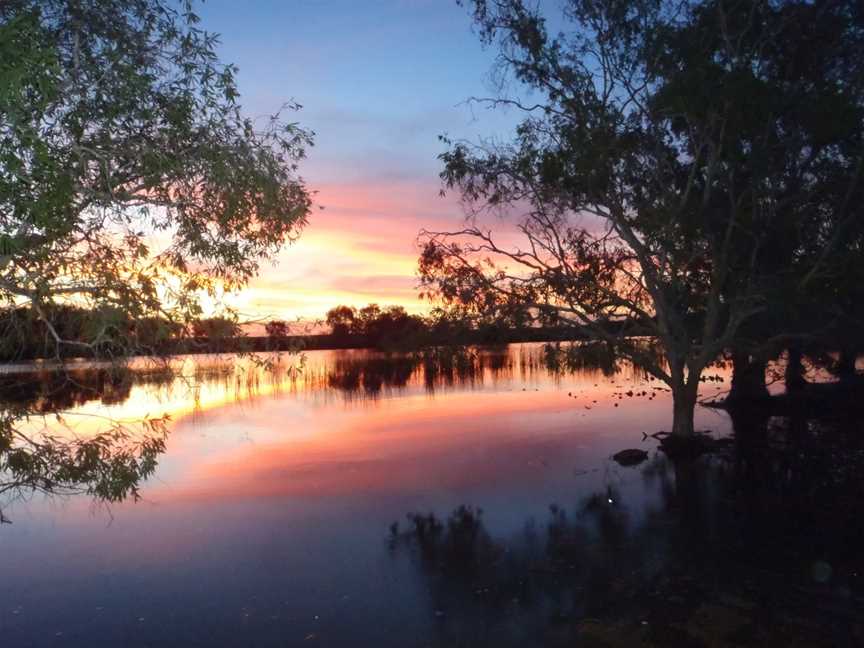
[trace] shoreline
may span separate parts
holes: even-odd
[[[564,342],[589,340],[588,336],[581,336],[570,330],[538,329],[534,330],[506,331],[492,335],[482,332],[454,339],[397,340],[389,344],[383,344],[365,335],[337,335],[329,334],[293,335],[277,338],[266,336],[245,336],[212,340],[205,338],[187,338],[152,349],[152,354],[140,353],[128,357],[150,357],[163,358],[192,355],[217,355],[221,354],[363,349],[390,352],[406,352],[433,347],[444,347],[486,345],[491,346],[535,342]],[[18,366],[44,363],[48,369],[58,358],[24,352],[16,358],[0,359],[0,372],[8,372]],[[111,363],[111,358],[73,355],[60,355],[62,361]]]

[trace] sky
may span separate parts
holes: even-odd
[[[285,102],[296,101],[304,108],[290,119],[315,132],[315,143],[300,172],[315,196],[316,207],[299,241],[283,250],[274,266],[265,264],[259,277],[232,302],[244,315],[261,318],[316,319],[334,305],[400,304],[415,313],[430,307],[417,298],[417,237],[419,230],[452,227],[465,220],[456,195],[440,196],[440,155],[446,148],[437,138],[443,133],[456,140],[507,136],[518,116],[467,103],[468,98],[494,94],[490,79],[495,51],[483,48],[473,27],[469,11],[452,0],[208,0],[198,7],[204,29],[221,34],[220,59],[239,66],[238,83],[245,112],[252,117],[274,113]]]

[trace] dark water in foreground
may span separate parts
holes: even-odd
[[[47,497],[16,490],[0,501],[7,524],[0,525],[0,646],[222,646],[861,645],[864,619],[864,450],[859,422],[842,415],[822,422],[727,414],[702,408],[696,426],[732,440],[717,453],[688,463],[668,461],[649,434],[670,426],[670,395],[626,366],[610,377],[593,368],[562,374],[546,369],[539,345],[488,350],[444,368],[368,352],[312,352],[303,373],[258,371],[228,359],[187,362],[185,379],[141,381],[110,393],[66,395],[67,425],[56,434],[93,435],[108,417],[126,419],[170,413],[173,421],[166,451],[137,501],[101,506],[88,496]],[[610,456],[623,448],[644,448],[649,458],[637,466],[621,467]],[[729,380],[705,382],[704,396],[722,393]],[[36,418],[26,425],[41,429],[54,423]]]

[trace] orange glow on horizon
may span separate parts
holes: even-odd
[[[422,228],[451,228],[463,221],[462,210],[453,198],[441,198],[435,179],[427,183],[403,181],[377,184],[317,185],[315,203],[324,209],[315,210],[299,239],[281,252],[275,265],[262,267],[260,275],[244,290],[226,301],[245,315],[260,318],[298,319],[320,319],[331,308],[338,305],[361,307],[371,303],[400,305],[414,313],[428,312],[432,306],[418,296],[417,262],[419,254],[415,241]]]

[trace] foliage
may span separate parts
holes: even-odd
[[[250,120],[239,104],[235,66],[218,62],[218,37],[201,29],[190,0],[6,0],[0,3],[0,324],[4,357],[17,357],[25,345],[41,355],[59,360],[69,356],[109,357],[122,362],[132,354],[157,352],[166,340],[190,334],[232,336],[237,333],[236,317],[202,319],[205,294],[218,304],[223,293],[244,286],[265,262],[298,236],[310,211],[311,197],[297,171],[313,135],[281,115],[300,107],[292,102],[266,120]],[[4,403],[0,410],[0,490],[8,493],[27,488],[55,492],[85,492],[109,501],[136,494],[138,483],[154,471],[157,457],[164,448],[164,420],[144,419],[143,436],[108,420],[104,432],[86,439],[54,435],[49,427],[28,434],[29,424],[47,414],[44,399],[26,403]],[[55,403],[59,422],[64,404]]]
[[[356,309],[348,306],[338,306],[329,310],[326,315],[326,323],[331,329],[332,334],[338,336],[344,336],[355,332],[355,327]]]
[[[472,4],[482,40],[498,48],[501,76],[511,76],[533,92],[534,105],[503,95],[489,103],[517,108],[526,114],[510,144],[454,142],[442,157],[444,187],[459,190],[475,217],[491,211],[521,214],[517,226],[523,243],[513,248],[473,220],[459,232],[425,232],[419,272],[430,296],[446,304],[516,322],[566,325],[599,338],[673,388],[676,404],[674,432],[690,433],[700,372],[736,339],[743,326],[783,302],[798,312],[816,277],[836,276],[835,255],[844,232],[861,219],[864,128],[864,11],[857,2],[747,1],[708,0],[632,2],[569,0],[564,16],[567,31],[550,35],[544,15],[519,0],[478,1]],[[655,336],[663,346],[663,359],[644,351],[637,338]],[[779,323],[789,319],[789,310],[780,309]]]
[[[54,329],[61,338],[70,342],[90,346],[95,354],[103,358],[113,357],[121,359],[130,348],[150,354],[159,354],[170,341],[182,336],[182,326],[161,316],[153,316],[132,320],[128,314],[118,309],[105,309],[93,311],[67,304],[55,304],[45,311]],[[30,308],[22,306],[8,309],[0,320],[0,360],[6,362],[24,359],[43,358],[53,358],[57,351],[56,344],[46,323]],[[68,345],[65,351],[73,353],[77,346]]]
[[[338,306],[328,311],[326,321],[334,336],[341,337],[352,335],[362,336],[366,341],[374,346],[392,348],[402,346],[417,346],[424,341],[427,330],[426,322],[421,317],[409,314],[402,306],[389,306],[382,309],[379,305],[373,303],[359,309],[347,306]]]
[[[289,327],[287,322],[280,320],[271,320],[265,324],[265,330],[268,336],[272,338],[284,338],[288,336],[289,332]]]
[[[15,410],[4,409],[2,425],[0,429],[0,496],[5,503],[20,495],[36,491],[51,495],[87,494],[103,502],[117,502],[130,497],[138,499],[140,483],[156,470],[158,456],[165,452],[168,417],[155,419],[145,418],[136,427],[115,422],[107,430],[86,438],[76,438],[69,428],[65,428],[65,420],[57,414],[56,420],[64,432],[36,435],[25,433],[15,423]],[[0,508],[0,523],[8,521]]]
[[[198,338],[206,338],[212,340],[223,340],[239,336],[241,332],[238,322],[234,319],[226,317],[213,317],[196,320],[192,324],[192,334]]]
[[[115,321],[161,320],[183,326],[201,315],[200,294],[242,287],[256,272],[260,263],[297,236],[309,212],[310,196],[295,171],[312,136],[277,113],[261,125],[244,116],[239,105],[234,66],[221,64],[216,57],[217,36],[200,29],[190,1],[146,0],[10,0],[0,5],[0,276],[0,308],[27,306],[48,330],[59,356],[63,346],[77,347],[79,354],[98,352],[107,328],[116,334]],[[104,316],[105,327],[96,326],[85,339],[65,339],[53,315],[60,304],[73,304]],[[135,352],[136,338],[121,332],[127,352]]]

